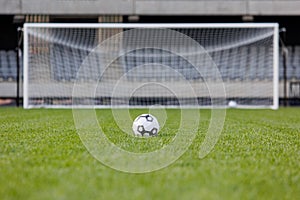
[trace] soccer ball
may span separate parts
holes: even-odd
[[[157,136],[157,135],[159,131],[159,124],[157,120],[153,115],[149,114],[141,114],[143,115],[139,115],[134,121],[132,127],[133,131],[135,136],[147,137],[152,136]]]
[[[230,102],[229,100],[228,106],[231,108],[236,108],[237,106],[237,102],[232,100]]]

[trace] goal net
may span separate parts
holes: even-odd
[[[259,24],[255,23],[231,24],[48,24],[44,23],[38,24],[29,23],[24,25],[24,108],[45,107],[53,108],[82,107],[108,108],[115,107],[200,107],[271,108],[278,109],[278,24],[268,23]]]

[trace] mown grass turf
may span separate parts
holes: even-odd
[[[207,110],[201,111],[201,125],[199,133],[188,151],[178,160],[170,166],[161,170],[146,174],[131,174],[115,171],[101,164],[90,155],[85,148],[75,130],[71,110],[26,110],[14,108],[0,108],[0,199],[105,199],[300,199],[300,108],[281,109],[277,111],[267,110],[227,110],[226,122],[221,136],[213,151],[204,159],[198,159],[199,147],[205,135],[205,131],[208,125],[210,114]],[[125,149],[135,151],[147,151],[159,148],[162,145],[169,142],[175,134],[176,125],[177,111],[173,110],[168,111],[169,117],[161,136],[149,140],[132,138],[121,132],[114,124],[110,110],[99,110],[96,114],[109,131],[108,137],[115,143]],[[134,116],[145,111],[135,110],[130,113]]]

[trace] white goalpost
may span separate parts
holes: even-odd
[[[126,108],[163,107],[177,108],[181,107],[190,108],[221,107],[254,108],[266,108],[277,109],[279,104],[279,95],[278,91],[279,83],[279,32],[277,23],[273,23],[187,24],[125,24],[119,23],[89,24],[25,23],[24,31],[24,108],[108,108],[117,107]]]

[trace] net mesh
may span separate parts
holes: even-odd
[[[180,106],[195,107],[210,106],[214,103],[219,106],[231,106],[227,103],[234,101],[236,105],[243,107],[271,107],[274,102],[274,38],[274,27],[215,27],[153,28],[149,27],[134,29],[117,24],[112,28],[94,27],[49,27],[45,26],[35,27],[26,27],[27,40],[27,77],[24,77],[27,81],[27,107],[60,107],[79,106],[110,107],[115,106],[138,107],[158,105],[163,106]],[[74,85],[80,89],[74,92]]]

